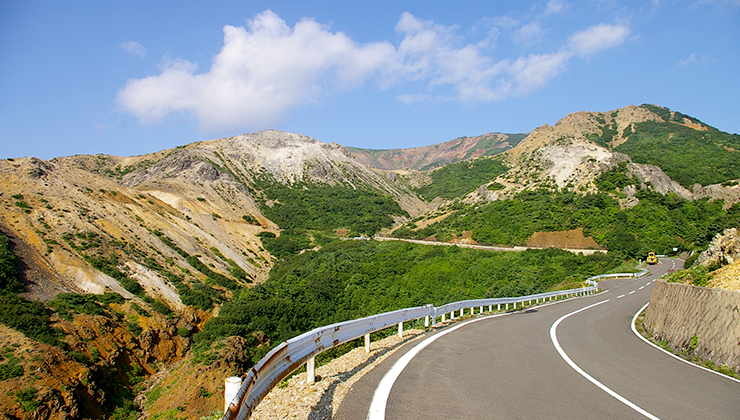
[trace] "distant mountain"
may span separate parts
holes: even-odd
[[[446,142],[428,146],[404,149],[393,149],[385,150],[354,148],[350,147],[347,148],[357,160],[370,167],[388,170],[410,169],[419,170],[428,170],[449,164],[480,157],[497,155],[510,149],[518,144],[528,134],[515,134],[490,133],[473,137],[462,137]]]

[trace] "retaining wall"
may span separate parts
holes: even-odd
[[[717,366],[726,365],[740,373],[740,292],[694,286],[677,283],[668,283],[661,279],[655,284],[645,316],[644,323],[645,330],[657,340],[668,342],[673,349],[680,351],[686,351],[697,356],[703,360],[710,360]]]

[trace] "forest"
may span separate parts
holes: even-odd
[[[520,252],[493,252],[442,246],[417,245],[404,242],[336,241],[317,251],[308,251],[275,265],[267,282],[242,291],[222,307],[219,317],[208,320],[202,331],[194,336],[196,346],[205,351],[212,342],[231,335],[239,335],[253,342],[253,361],[259,360],[270,348],[257,347],[257,336],[265,335],[274,344],[320,326],[392,310],[427,304],[437,305],[461,300],[525,295],[560,289],[582,286],[582,281],[591,276],[618,269],[624,271],[622,254],[616,253],[585,256],[555,249]]]
[[[586,236],[591,236],[601,245],[613,252],[619,252],[629,258],[639,258],[651,251],[662,253],[672,253],[675,247],[680,251],[701,249],[707,246],[715,234],[740,224],[740,204],[736,204],[724,211],[722,200],[710,201],[706,199],[691,201],[672,195],[665,196],[646,189],[638,192],[636,196],[641,201],[635,207],[622,209],[617,199],[604,192],[594,194],[580,195],[568,192],[556,193],[544,190],[522,192],[512,199],[461,207],[445,219],[422,229],[414,229],[407,226],[395,231],[394,236],[421,239],[433,236],[438,240],[445,241],[462,235],[464,231],[471,231],[473,239],[483,244],[502,245],[523,245],[534,232],[567,230],[582,227]],[[599,181],[612,183],[618,177],[606,175]]]

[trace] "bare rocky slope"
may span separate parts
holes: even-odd
[[[702,186],[697,184],[690,190],[675,182],[658,167],[654,165],[633,163],[628,156],[596,143],[593,138],[600,138],[609,143],[613,148],[625,142],[637,123],[648,121],[662,121],[661,116],[646,107],[630,106],[607,112],[579,112],[568,115],[553,126],[545,125],[537,128],[516,146],[503,154],[511,166],[509,171],[479,188],[467,197],[468,203],[484,200],[490,201],[509,198],[522,191],[543,188],[554,190],[568,190],[584,193],[597,191],[596,179],[604,172],[622,163],[626,164],[627,174],[636,178],[643,187],[650,185],[653,190],[661,194],[674,194],[685,199],[724,199],[726,208],[740,200],[740,187],[718,185]],[[628,188],[620,192],[625,196],[620,199],[625,207],[637,205],[634,190]],[[686,117],[682,125],[702,131],[708,128],[702,123]],[[495,183],[499,188],[492,188]]]

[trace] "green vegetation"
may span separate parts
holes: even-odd
[[[414,189],[424,200],[431,200],[438,196],[449,200],[466,194],[474,190],[483,184],[489,182],[508,170],[500,159],[492,158],[481,158],[473,160],[460,162],[444,166],[431,172],[432,184]]]
[[[118,258],[115,254],[107,258],[101,255],[93,256],[84,255],[85,260],[92,266],[105,274],[118,280],[125,289],[136,296],[144,297],[144,289],[140,286],[136,280],[127,275],[118,268]]]
[[[329,231],[341,228],[350,229],[354,235],[364,234],[371,235],[386,227],[390,227],[393,222],[392,215],[408,215],[391,197],[362,189],[356,189],[346,186],[311,185],[299,184],[288,186],[275,182],[262,182],[264,200],[278,200],[269,206],[263,202],[261,209],[263,214],[284,229],[303,229],[321,231]]]
[[[550,290],[565,281],[579,284],[589,276],[606,272],[622,263],[622,256],[601,254],[585,257],[556,249],[529,251],[520,253],[492,252],[446,247],[415,245],[403,242],[339,241],[326,245],[322,250],[306,252],[276,265],[266,283],[242,291],[231,301],[225,303],[218,317],[211,318],[194,338],[197,347],[205,351],[214,341],[233,335],[243,336],[253,344],[252,359],[257,362],[270,348],[265,346],[257,347],[262,340],[257,339],[263,333],[272,345],[319,326],[392,310],[426,304],[440,304],[466,299],[525,295]]]
[[[0,361],[7,360],[5,364],[0,364],[0,381],[22,376],[24,375],[24,371],[23,367],[19,364],[20,360],[14,355],[12,347],[5,347],[0,355]]]
[[[194,282],[188,285],[183,282],[182,276],[175,275],[159,267],[153,267],[159,272],[166,276],[173,284],[177,289],[183,304],[204,310],[208,310],[212,309],[214,305],[223,301],[224,292],[201,282]],[[234,281],[220,274],[213,272],[196,257],[190,255],[179,247],[168,237],[156,231],[156,236],[164,243],[186,259],[191,266],[205,275],[214,282],[228,288],[236,289],[237,285]]]
[[[259,235],[265,249],[278,259],[284,259],[296,254],[302,250],[310,247],[311,243],[309,237],[295,230],[283,230],[279,237],[270,232],[260,232]]]
[[[0,293],[5,292],[17,293],[23,290],[23,286],[18,281],[16,277],[15,263],[16,259],[10,248],[10,240],[4,235],[0,233]]]
[[[56,332],[50,325],[49,315],[44,305],[39,302],[30,301],[16,294],[23,291],[23,287],[17,279],[17,274],[15,270],[15,256],[11,250],[8,238],[0,233],[0,323],[18,331],[29,337],[41,342],[53,345],[57,344]]]
[[[669,282],[675,282],[707,287],[712,275],[707,267],[699,265],[701,266],[690,267],[670,274],[665,278]]]
[[[69,321],[72,321],[72,314],[78,313],[82,313],[90,315],[108,315],[104,308],[98,301],[98,295],[88,294],[83,295],[75,293],[59,293],[55,300],[49,302],[49,305],[63,318]]]
[[[41,405],[41,401],[38,400],[38,391],[39,390],[32,386],[15,392],[16,401],[20,403],[22,408],[26,412],[31,412],[37,409]]]
[[[461,236],[464,231],[471,231],[473,239],[485,244],[522,245],[535,231],[559,231],[583,227],[585,235],[594,237],[597,243],[630,258],[644,257],[648,252],[671,253],[674,247],[684,250],[700,249],[706,246],[715,234],[727,228],[740,225],[740,203],[725,211],[721,200],[710,202],[706,200],[687,201],[674,195],[664,196],[645,189],[637,193],[640,203],[633,208],[621,210],[617,201],[605,193],[580,196],[573,193],[553,193],[545,191],[523,192],[512,199],[492,202],[460,209],[446,219],[416,231],[406,228],[397,229],[396,236],[402,237],[425,238],[434,235],[442,241]],[[611,182],[612,177],[607,176],[601,183]]]
[[[657,165],[675,181],[690,189],[694,183],[709,185],[740,178],[740,135],[726,133],[707,126],[706,130],[699,130],[679,124],[687,119],[697,122],[699,121],[676,112],[672,118],[670,111],[664,108],[642,105],[663,116],[664,121],[660,122],[651,121],[635,124],[635,131],[630,133],[627,141],[614,149],[629,155],[634,162]]]

